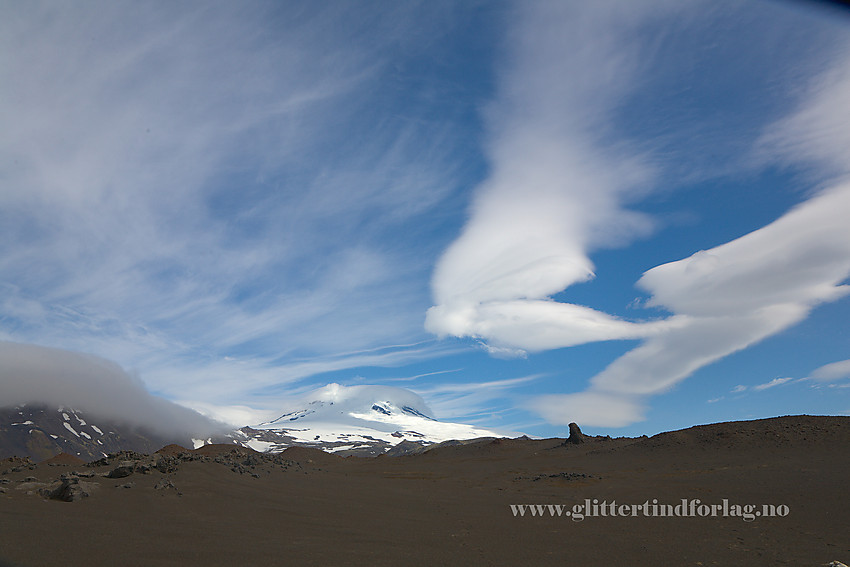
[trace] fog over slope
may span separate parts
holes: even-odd
[[[71,407],[91,415],[136,427],[142,427],[162,436],[178,435],[205,438],[213,434],[227,431],[228,427],[189,409],[153,395],[147,391],[141,381],[126,372],[118,364],[96,356],[34,345],[0,341],[0,407],[34,404]]]

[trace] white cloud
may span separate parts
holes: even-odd
[[[528,408],[542,416],[548,423],[555,425],[567,425],[571,422],[575,422],[582,426],[607,427],[622,427],[637,422],[643,421],[646,407],[638,397],[604,392],[586,391],[573,394],[554,394],[542,396],[533,399],[527,404]]]
[[[468,304],[460,308],[447,305],[436,306],[430,309],[426,321],[426,328],[441,335],[468,336],[485,338],[502,351],[512,348],[517,348],[532,352],[577,345],[596,341],[620,339],[636,339],[656,334],[666,329],[680,326],[679,321],[674,320],[640,324],[634,323],[582,306],[545,300],[530,300],[492,301],[473,306]]]
[[[754,344],[803,320],[815,305],[844,297],[850,290],[843,282],[850,274],[850,226],[845,220],[850,212],[850,188],[850,184],[827,191],[794,209],[773,223],[736,240],[683,260],[656,267],[646,273],[637,284],[653,294],[648,304],[670,308],[684,324],[674,330],[648,339],[644,344],[624,355],[591,380],[593,387],[603,390],[639,394],[654,394],[662,392],[707,364]]]
[[[652,294],[648,306],[663,306],[674,312],[702,317],[715,316],[731,316],[786,305],[810,306],[838,299],[850,292],[850,286],[842,285],[850,270],[850,229],[845,219],[850,207],[850,183],[832,188],[793,209],[778,220],[759,230],[708,251],[701,251],[686,259],[656,267],[645,274],[637,284]]]
[[[810,373],[809,377],[820,382],[830,382],[847,378],[850,378],[850,359],[827,364],[816,369]]]
[[[747,390],[747,386],[743,385],[736,385],[731,391],[731,393],[739,393],[743,392]]]
[[[636,395],[649,395],[662,393],[700,368],[723,357],[747,347],[801,320],[804,314],[804,309],[785,305],[770,309],[766,309],[748,316],[688,319],[688,325],[675,331],[651,338],[638,347],[617,359],[591,380],[592,387],[601,391],[624,392]]]
[[[514,50],[502,75],[499,98],[487,111],[492,133],[488,151],[493,173],[477,191],[470,219],[459,238],[448,248],[436,266],[432,284],[435,306],[428,311],[425,328],[438,335],[466,336],[484,339],[498,347],[517,347],[531,351],[575,345],[590,341],[641,336],[632,324],[585,307],[553,302],[546,299],[568,286],[594,277],[587,249],[619,244],[652,230],[648,218],[622,207],[623,195],[645,188],[652,169],[624,146],[603,144],[599,134],[606,129],[605,116],[629,88],[640,57],[639,50],[623,48],[627,38],[652,10],[625,9],[624,15],[605,2],[585,10],[566,3],[534,3],[523,5],[517,17]]]
[[[781,385],[789,382],[794,379],[790,377],[785,377],[783,378],[776,378],[766,383],[761,384],[753,386],[751,390],[761,391]]]
[[[247,425],[254,425],[274,419],[280,415],[280,408],[263,410],[248,406],[242,405],[219,405],[202,402],[182,401],[178,401],[182,405],[192,409],[209,418],[229,425],[234,428],[240,428]]]

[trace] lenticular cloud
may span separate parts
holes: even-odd
[[[532,406],[553,423],[567,423],[575,405],[587,400],[587,393],[595,394],[592,400],[597,411],[588,414],[587,425],[621,426],[624,404],[636,422],[640,420],[640,397],[661,393],[702,367],[730,354],[748,347],[801,321],[819,304],[835,300],[850,293],[850,286],[841,283],[850,275],[850,225],[846,221],[850,212],[850,183],[827,191],[794,209],[770,225],[719,247],[649,270],[637,284],[653,294],[649,303],[679,313],[668,320],[679,324],[648,339],[641,345],[622,356],[593,378],[588,391],[576,394],[557,396],[559,411],[550,396],[539,397]]]
[[[606,130],[615,99],[628,93],[636,64],[622,53],[634,53],[630,26],[642,19],[631,13],[627,23],[602,8],[590,8],[580,14],[562,13],[565,7],[535,4],[527,10],[517,29],[517,47],[489,116],[493,138],[487,149],[493,165],[491,177],[480,187],[467,226],[436,265],[432,285],[435,304],[427,313],[425,327],[436,335],[476,338],[498,352],[547,350],[606,340],[643,339],[642,343],[593,377],[586,392],[537,397],[528,406],[556,425],[580,418],[590,426],[622,426],[643,419],[645,397],[663,392],[702,367],[774,335],[805,319],[815,306],[844,297],[850,290],[844,283],[850,272],[850,184],[835,182],[767,226],[725,244],[648,270],[636,284],[651,295],[647,305],[668,311],[666,319],[633,323],[588,307],[552,301],[551,296],[574,284],[592,279],[594,267],[588,253],[598,247],[625,242],[652,229],[650,220],[625,208],[626,195],[643,190],[653,175],[638,158],[600,143],[598,132]],[[835,164],[840,164],[839,175],[846,175],[850,156],[841,141],[850,127],[846,103],[850,73],[834,72],[815,82],[797,113],[773,126],[758,144],[758,151],[775,161],[802,161],[806,165],[828,163],[821,176],[835,176]],[[606,240],[599,234],[618,235]]]
[[[435,305],[427,313],[425,328],[437,335],[481,338],[497,349],[516,348],[532,351],[563,347],[598,340],[636,338],[655,332],[654,328],[639,329],[635,325],[591,308],[553,302],[548,299],[568,286],[594,278],[594,267],[587,253],[590,248],[618,244],[652,229],[648,218],[621,206],[621,196],[647,184],[651,169],[624,149],[612,150],[597,138],[601,118],[628,87],[635,70],[635,53],[621,48],[619,35],[628,35],[640,21],[640,14],[602,24],[608,6],[579,11],[563,3],[526,5],[519,17],[515,54],[501,81],[500,96],[489,112],[493,137],[488,149],[494,173],[478,190],[467,226],[437,264],[432,283]]]

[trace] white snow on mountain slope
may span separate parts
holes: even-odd
[[[309,393],[302,401],[288,408],[278,419],[250,427],[255,430],[274,432],[291,437],[299,443],[322,445],[333,442],[326,450],[337,451],[379,441],[392,446],[404,440],[430,443],[486,437],[504,437],[508,435],[470,425],[437,421],[422,398],[409,390],[387,386],[360,385],[346,387],[335,383]],[[251,439],[247,444],[260,451],[276,450],[269,440]]]

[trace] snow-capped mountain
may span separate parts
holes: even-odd
[[[452,440],[462,440],[485,437],[505,437],[506,435],[469,425],[437,421],[422,398],[411,391],[396,387],[365,385],[344,387],[338,384],[330,384],[311,393],[300,402],[289,408],[274,420],[240,429],[245,436],[244,443],[254,449],[263,452],[277,452],[293,445],[304,445],[342,454],[374,455],[387,452],[404,441],[409,441],[405,446],[422,446]]]

